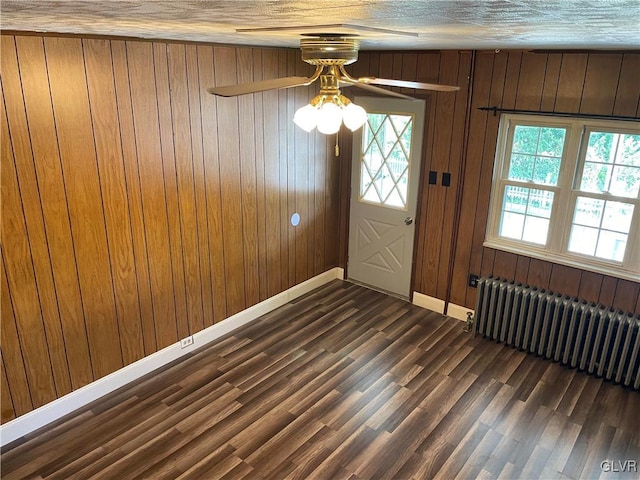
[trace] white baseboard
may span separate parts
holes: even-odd
[[[472,309],[451,303],[450,302],[445,305],[445,301],[440,299],[417,292],[413,292],[413,304],[453,318],[465,321],[467,320],[467,313],[470,312],[473,316],[474,312]]]
[[[458,305],[452,303],[448,303],[446,315],[463,321],[467,321],[467,313],[469,312],[473,315],[475,314],[474,310],[469,308]]]
[[[438,313],[443,314],[445,305],[444,301],[440,299],[423,294],[418,292],[413,292],[413,304],[430,310]]]
[[[281,293],[263,301],[193,335],[193,344],[182,349],[178,342],[122,368],[81,388],[21,416],[0,426],[0,447],[10,443],[58,419],[139,378],[246,324],[271,311],[335,279],[343,279],[344,273],[343,268],[335,267],[300,284],[296,285]]]

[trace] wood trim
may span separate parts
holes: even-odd
[[[412,303],[418,306],[438,313],[443,314],[445,309],[445,301],[440,299],[419,293],[414,291],[412,295]]]

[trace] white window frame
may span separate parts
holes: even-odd
[[[640,281],[640,193],[637,198],[619,197],[608,194],[593,194],[578,190],[587,147],[588,131],[608,131],[618,133],[630,133],[640,135],[640,122],[514,114],[501,114],[493,173],[491,197],[484,246],[495,249],[544,260],[585,270],[600,273],[634,281]],[[619,262],[567,251],[577,196],[598,198],[634,204],[634,212],[628,237],[623,261]],[[511,150],[515,126],[525,126],[566,128],[565,141],[557,186],[508,180]],[[548,231],[547,243],[543,245],[500,236],[499,231],[506,185],[554,191],[554,197]]]

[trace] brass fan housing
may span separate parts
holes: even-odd
[[[343,36],[328,35],[326,36],[318,36],[303,38],[301,42],[302,58],[305,62],[315,66],[348,65],[355,62],[358,57],[359,42],[354,38]]]

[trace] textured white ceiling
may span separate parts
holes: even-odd
[[[513,48],[640,48],[640,0],[316,0],[170,0],[2,0],[0,25],[3,30],[14,30],[107,35],[184,40],[248,45],[297,47],[301,33],[318,31],[359,33],[362,37],[362,49],[458,49]],[[235,29],[253,29],[266,27],[282,28],[276,32],[242,33]],[[374,29],[387,29],[406,32],[411,35],[389,34]]]

